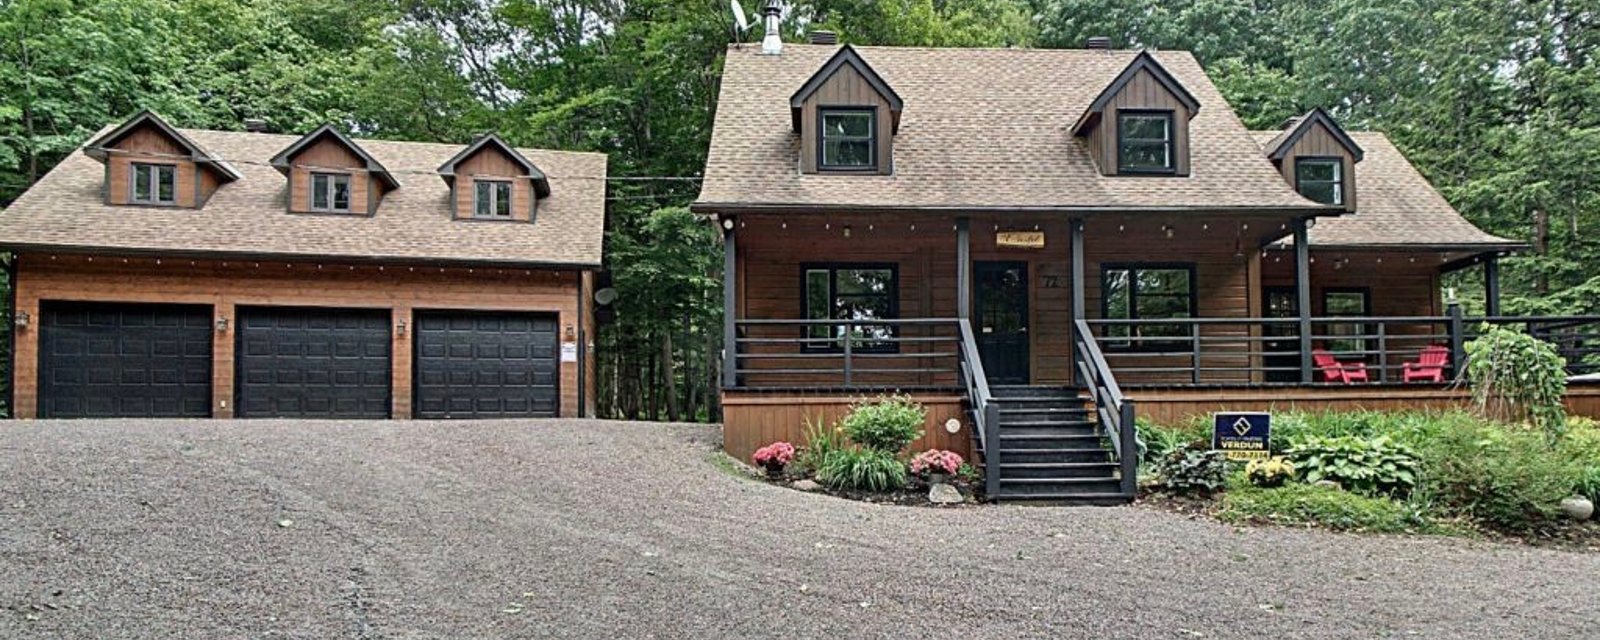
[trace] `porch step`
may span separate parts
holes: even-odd
[[[1004,478],[1001,482],[1001,494],[1017,497],[1030,497],[1042,494],[1052,496],[1088,494],[1115,494],[1121,490],[1119,478],[1073,477],[1030,477],[1028,478]]]
[[[991,395],[998,399],[1005,400],[1046,400],[1079,399],[1079,389],[1061,386],[1007,386],[994,386],[990,388]]]
[[[1117,464],[1109,461],[1091,462],[1012,462],[1002,457],[1001,470],[1005,477],[1015,479],[1044,478],[1105,478],[1114,476],[1117,470]]]
[[[999,410],[998,441],[989,444],[998,452],[999,489],[994,500],[1083,504],[1125,504],[1131,497],[1121,494],[1120,467],[1112,458],[1099,431],[1097,418],[1078,389],[1058,386],[1029,386],[1001,385],[990,388]],[[988,457],[974,435],[974,448],[980,459],[977,464],[983,469]]]
[[[1008,464],[1014,463],[1039,463],[1052,464],[1075,463],[1101,463],[1110,461],[1110,454],[1102,448],[1080,448],[1076,449],[1066,448],[1044,449],[1011,449],[1001,448],[1000,452],[1002,479]],[[981,468],[984,462],[980,461],[977,465]],[[981,449],[976,452],[981,456]]]
[[[1071,434],[1052,432],[1019,433],[1001,426],[999,448],[1002,453],[1024,450],[1087,449],[1098,448],[1101,443],[1101,437],[1095,433],[1079,434]]]

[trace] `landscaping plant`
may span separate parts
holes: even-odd
[[[1272,457],[1267,459],[1253,460],[1246,465],[1245,474],[1250,483],[1258,487],[1271,488],[1281,486],[1295,475],[1295,468],[1293,464],[1282,457]]]
[[[894,454],[875,449],[852,447],[833,451],[822,462],[817,471],[817,481],[831,488],[880,492],[894,491],[905,487],[909,480],[905,464]]]
[[[1290,445],[1284,456],[1309,484],[1329,479],[1347,490],[1373,495],[1405,496],[1410,494],[1417,484],[1421,468],[1419,457],[1410,447],[1393,442],[1387,435],[1369,439],[1352,436],[1334,437],[1308,436]]]
[[[1539,433],[1484,423],[1476,425],[1451,425],[1428,446],[1425,453],[1428,467],[1428,491],[1432,500],[1450,512],[1469,517],[1499,529],[1522,531],[1538,529],[1559,517],[1559,502],[1570,495],[1581,482],[1581,469],[1574,460],[1557,454]]]
[[[910,468],[912,474],[925,478],[935,474],[956,475],[964,464],[962,457],[954,451],[931,449],[918,454],[911,459]]]
[[[1551,441],[1558,440],[1566,427],[1566,415],[1563,400],[1566,389],[1566,362],[1552,345],[1521,331],[1485,323],[1479,327],[1479,336],[1463,346],[1467,355],[1465,376],[1471,385],[1476,404],[1486,417],[1511,422],[1525,422],[1543,430]]]
[[[777,476],[794,458],[796,451],[794,446],[787,442],[779,441],[758,449],[752,456],[753,460],[756,464],[765,468],[769,475]]]
[[[897,455],[914,440],[922,436],[927,413],[924,407],[904,396],[889,396],[855,404],[840,423],[850,440],[867,448],[893,455]]]
[[[802,471],[816,472],[825,458],[833,452],[849,446],[841,428],[830,425],[819,415],[816,419],[805,418],[805,442],[795,457],[795,463]]]
[[[1155,465],[1172,452],[1202,437],[1177,428],[1170,428],[1155,424],[1142,417],[1136,420],[1136,442],[1139,448],[1141,465]]]
[[[1357,494],[1331,487],[1305,484],[1290,484],[1277,488],[1261,488],[1246,482],[1230,483],[1229,489],[1224,495],[1217,516],[1225,522],[1261,522],[1273,524],[1313,524],[1339,530],[1394,533],[1431,530],[1436,528],[1421,509],[1408,502]]]
[[[1222,489],[1226,483],[1226,460],[1223,452],[1211,450],[1207,444],[1196,442],[1171,452],[1159,462],[1157,470],[1162,486],[1175,493],[1182,494],[1196,493],[1208,495]]]

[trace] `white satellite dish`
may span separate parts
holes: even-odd
[[[740,32],[743,33],[749,31],[749,24],[746,14],[738,0],[730,0],[731,8]]]

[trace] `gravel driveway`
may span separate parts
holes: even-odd
[[[979,507],[950,510],[873,506],[769,486],[723,472],[708,461],[718,431],[709,427],[574,421],[428,423],[106,421],[9,423],[0,432],[0,637],[409,638],[462,637],[1120,637],[1134,638],[1235,637],[1600,637],[1600,555],[1447,540],[1366,537],[1280,529],[1237,529],[1140,507],[1108,508]]]

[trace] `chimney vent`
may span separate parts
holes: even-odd
[[[259,118],[247,118],[243,120],[244,129],[248,132],[255,133],[264,133],[268,132],[268,124],[266,120]]]
[[[808,37],[810,44],[819,45],[834,45],[838,44],[838,37],[836,32],[824,30],[817,30],[809,32]]]
[[[1111,39],[1106,36],[1096,36],[1087,38],[1085,42],[1085,48],[1092,50],[1107,50],[1111,49]]]
[[[777,55],[782,53],[781,23],[782,5],[780,0],[767,0],[763,6],[761,12],[763,19],[764,36],[762,42],[762,55]]]

